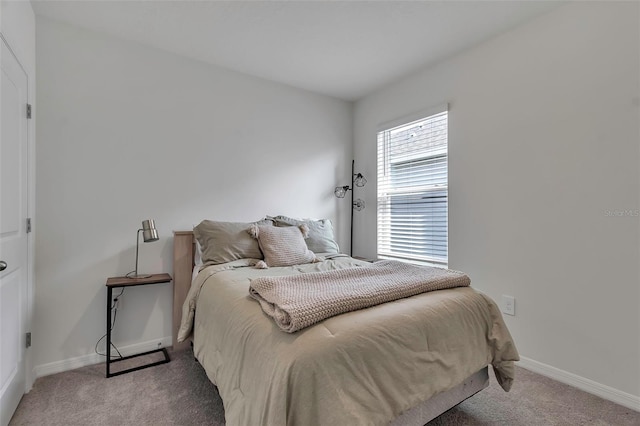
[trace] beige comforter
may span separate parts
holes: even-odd
[[[193,319],[194,352],[209,377],[217,386],[224,403],[226,422],[231,425],[354,425],[387,424],[401,413],[440,392],[450,389],[486,365],[493,364],[498,379],[505,390],[510,388],[514,372],[513,361],[518,359],[517,351],[496,305],[491,299],[469,287],[435,291],[332,317],[292,334],[281,332],[275,324],[248,295],[249,280],[266,274],[274,276],[341,269],[365,264],[347,257],[341,257],[319,263],[262,270],[247,267],[255,261],[243,260],[206,268],[198,276],[185,303],[179,339],[184,340],[190,333]]]

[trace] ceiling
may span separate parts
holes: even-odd
[[[434,64],[551,10],[562,3],[554,1],[335,1],[159,1],[31,0],[35,14],[136,42],[240,72],[350,101],[356,100],[422,67]]]

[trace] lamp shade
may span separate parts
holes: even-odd
[[[142,222],[143,239],[144,243],[157,241],[159,239],[158,232],[155,226],[154,220],[149,219]]]
[[[336,187],[334,191],[334,195],[338,198],[344,198],[348,190],[351,189],[349,186],[342,186],[340,187]]]
[[[360,187],[364,187],[367,182],[367,181],[361,173],[357,173],[354,178],[354,182],[355,186]]]

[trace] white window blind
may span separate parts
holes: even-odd
[[[448,197],[447,148],[448,112],[444,111],[418,120],[383,130],[378,133],[378,212],[377,249],[378,257],[429,263],[446,266],[448,261]]]

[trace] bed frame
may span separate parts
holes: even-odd
[[[426,401],[407,411],[391,422],[391,426],[421,426],[465,400],[489,385],[488,366],[484,368],[467,378],[464,382],[445,392],[438,394]],[[191,285],[192,275],[194,266],[195,240],[192,231],[174,231],[173,266],[174,289],[173,310],[173,349],[177,350],[189,347],[190,342],[177,343],[177,336],[180,325],[183,305]]]

